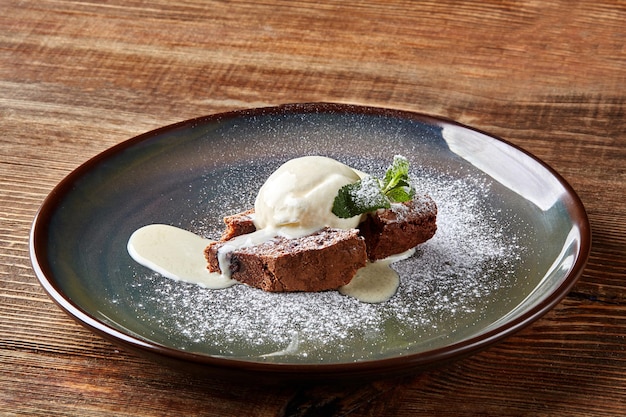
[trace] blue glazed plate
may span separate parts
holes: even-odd
[[[564,297],[581,274],[590,248],[590,230],[585,210],[572,188],[545,163],[507,142],[455,122],[403,111],[336,104],[312,103],[238,111],[204,117],[157,129],[126,141],[89,160],[64,179],[47,197],[33,223],[30,243],[32,263],[38,279],[54,301],[80,324],[128,349],[166,363],[183,366],[212,375],[251,374],[274,378],[378,377],[419,370],[471,354],[507,336],[541,317]],[[171,224],[210,238],[220,237],[223,216],[251,208],[259,186],[275,168],[290,158],[315,154],[328,156],[375,175],[381,175],[395,154],[402,154],[411,161],[411,176],[419,190],[431,195],[439,207],[437,235],[419,248],[413,257],[393,265],[402,278],[397,295],[384,304],[365,304],[335,292],[271,294],[241,285],[217,291],[164,278],[135,263],[125,250],[129,236],[139,227],[153,223]]]

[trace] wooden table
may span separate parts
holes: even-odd
[[[342,1],[148,1],[2,0],[0,32],[0,415],[109,415],[306,416],[329,415],[371,416],[458,415],[624,415],[626,408],[626,5],[623,1],[482,1],[361,1],[351,5]],[[88,158],[130,137],[170,123],[221,111],[294,102],[352,103],[418,111],[451,118],[502,137],[538,156],[560,172],[579,194],[589,212],[594,242],[586,270],[575,288],[554,310],[525,330],[486,351],[446,367],[403,378],[373,382],[343,388],[321,385],[270,387],[230,383],[177,373],[125,352],[80,327],[54,305],[37,282],[29,262],[28,235],[33,216],[47,194],[65,176]]]

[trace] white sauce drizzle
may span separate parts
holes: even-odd
[[[208,271],[206,261],[203,255],[204,250],[211,240],[203,238],[191,232],[172,226],[161,224],[151,224],[138,229],[131,235],[127,246],[128,252],[133,259],[140,264],[168,278],[196,284],[211,289],[222,289],[234,285],[237,281],[218,273],[212,273]]]
[[[394,262],[410,257],[415,253],[415,249],[410,249],[409,251],[374,262],[368,262],[365,267],[358,270],[352,281],[344,286],[339,288],[339,292],[344,295],[353,297],[363,302],[370,303],[379,303],[389,300],[396,292],[400,283],[400,279],[398,273],[389,266]]]
[[[163,224],[152,224],[140,228],[131,235],[127,245],[128,253],[136,262],[170,279],[192,283],[211,289],[219,289],[226,288],[238,283],[227,274],[212,273],[207,270],[207,263],[203,255],[204,249],[211,241],[186,230]],[[367,303],[378,303],[386,301],[394,295],[399,285],[399,275],[390,267],[391,263],[410,257],[416,251],[412,249],[402,254],[397,255],[372,263],[368,262],[366,266],[358,270],[352,281],[339,289],[340,293]],[[234,242],[233,248],[224,251],[224,258],[231,249],[254,245],[276,236],[275,231],[260,231],[237,237],[240,241]],[[219,258],[221,271],[228,271],[228,261]],[[226,268],[222,267],[223,261]]]

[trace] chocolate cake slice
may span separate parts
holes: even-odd
[[[402,203],[394,203],[390,209],[382,209],[368,214],[358,227],[361,235],[366,240],[368,258],[372,261],[379,260],[411,249],[433,237],[437,228],[436,221],[437,207],[434,201],[428,195],[421,195],[408,202]]]
[[[260,244],[235,250],[227,254],[232,278],[238,281],[263,290],[273,292],[298,291],[308,291],[312,292],[336,289],[350,282],[358,269],[365,266],[367,258],[365,242],[356,229],[345,230],[341,229],[324,228],[314,234],[294,239],[277,237]],[[227,243],[222,241],[210,244],[205,251],[205,256],[208,262],[208,269],[213,272],[221,272],[218,260],[218,250]]]
[[[224,217],[223,221],[224,221],[226,228],[222,234],[220,240],[223,241],[229,240],[240,235],[252,233],[256,230],[253,220],[254,209],[251,209],[244,212]]]

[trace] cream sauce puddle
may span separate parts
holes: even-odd
[[[133,259],[140,264],[170,279],[192,283],[211,289],[223,289],[239,283],[229,277],[218,273],[212,273],[207,270],[207,264],[203,254],[204,249],[211,241],[186,230],[163,224],[151,224],[136,230],[130,237],[127,247],[128,252]],[[395,294],[399,285],[399,275],[390,267],[391,263],[409,257],[414,253],[414,249],[407,252],[368,264],[359,270],[351,282],[338,290],[341,294],[352,297],[367,303],[378,303],[386,301]]]
[[[385,259],[374,262],[368,262],[365,267],[358,270],[352,281],[343,287],[339,288],[339,292],[344,295],[350,296],[366,303],[378,303],[386,301],[392,297],[396,292],[400,283],[400,279],[398,273],[390,267],[391,263],[410,257],[415,253],[415,248],[404,253],[389,257]]]
[[[140,228],[131,235],[127,247],[130,256],[138,263],[168,278],[196,284],[212,289],[220,289],[229,287],[238,282],[218,273],[212,273],[208,271],[206,261],[203,255],[204,249],[211,241],[186,230],[163,224],[152,224]]]

